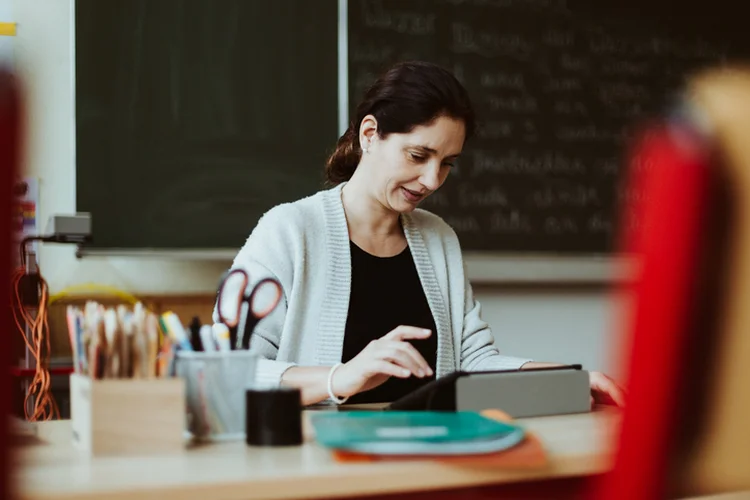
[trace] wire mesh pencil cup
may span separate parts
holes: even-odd
[[[198,440],[218,441],[244,439],[245,435],[245,394],[247,389],[252,387],[255,381],[257,355],[247,350],[235,350],[227,352],[202,352],[178,351],[176,355],[176,375],[184,379],[186,384],[187,428],[194,438]]]

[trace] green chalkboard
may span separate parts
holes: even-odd
[[[452,69],[467,88],[477,109],[480,127],[445,186],[423,204],[455,227],[465,250],[520,254],[604,255],[611,252],[622,212],[642,194],[622,189],[623,158],[629,140],[645,120],[665,112],[692,71],[746,58],[750,52],[741,4],[723,0],[698,4],[665,0],[351,0],[347,3],[349,104],[353,107],[378,73],[395,61],[411,59],[431,60]],[[279,203],[297,199],[323,188],[323,165],[338,136],[338,1],[332,0],[76,0],[76,111],[77,209],[93,213],[94,246],[102,248],[157,249],[239,248],[263,212]]]
[[[95,248],[236,248],[241,246],[262,213],[274,205],[316,192],[323,184],[323,162],[337,140],[337,4],[335,0],[283,0],[265,1],[231,0],[77,0],[75,19],[77,210],[91,212]]]
[[[481,127],[444,186],[423,205],[441,216],[455,228],[465,249],[494,252],[537,254],[606,254],[612,251],[621,214],[642,194],[623,190],[623,164],[630,140],[644,122],[667,111],[683,85],[686,76],[702,68],[744,58],[750,53],[750,43],[738,5],[725,0],[704,3],[640,0],[360,0],[349,2],[349,55],[350,101],[354,103],[374,77],[395,61],[407,59],[431,60],[452,70],[467,88],[476,108]]]

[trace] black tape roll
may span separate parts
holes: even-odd
[[[303,442],[302,431],[302,407],[300,390],[295,388],[277,388],[275,389],[250,389],[246,391],[246,441],[248,445],[261,446],[286,446],[299,445]]]

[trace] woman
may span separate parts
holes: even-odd
[[[420,61],[394,65],[367,91],[346,133],[341,137],[325,168],[328,180],[334,187],[309,197],[272,208],[260,220],[232,264],[247,270],[253,282],[271,275],[282,283],[284,295],[276,309],[255,328],[250,347],[261,356],[257,372],[261,382],[300,388],[304,405],[325,401],[358,403],[393,401],[435,378],[457,370],[523,369],[551,365],[499,354],[466,278],[460,248],[455,232],[439,217],[416,207],[443,184],[475,128],[473,109],[465,89],[452,74],[438,66]],[[592,396],[621,403],[620,389],[601,373],[591,373]]]

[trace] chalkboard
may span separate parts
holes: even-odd
[[[404,59],[431,60],[452,69],[468,89],[479,114],[480,128],[445,185],[422,206],[444,217],[457,230],[464,249],[516,254],[571,255],[609,254],[620,213],[642,194],[621,189],[623,149],[640,122],[663,110],[690,71],[748,55],[743,15],[726,0],[695,5],[668,0],[352,0],[348,1],[348,101],[353,109],[367,85],[389,64]],[[336,0],[77,0],[75,18],[76,178],[77,210],[92,212],[95,248],[168,249],[239,248],[263,212],[279,203],[297,199],[323,188],[323,165],[338,136],[338,12]]]
[[[433,61],[451,69],[466,86],[475,105],[481,127],[443,187],[422,206],[442,216],[456,229],[464,249],[518,253],[561,254],[605,254],[613,249],[619,216],[641,194],[623,190],[623,159],[630,140],[644,121],[665,110],[688,75],[694,70],[746,55],[749,47],[739,13],[731,11],[722,0],[691,7],[690,2],[590,0],[359,0],[349,3],[349,55],[350,101],[353,107],[372,80],[387,66],[399,60],[417,59]]]
[[[75,13],[77,210],[91,212],[95,248],[164,249],[239,248],[263,212],[275,204],[300,198],[321,188],[323,184],[322,166],[338,135],[337,112],[337,4],[335,0],[285,0],[263,1],[229,0],[77,0]]]

